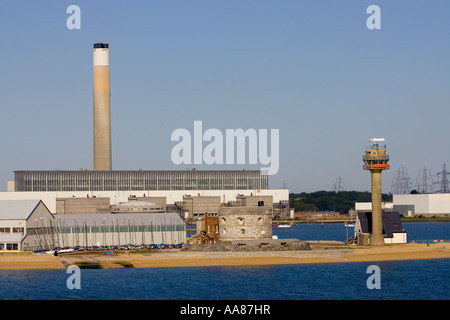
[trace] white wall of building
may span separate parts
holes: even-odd
[[[393,233],[393,237],[391,238],[384,238],[384,243],[387,244],[403,243],[407,243],[407,234],[406,232],[404,233]]]
[[[372,203],[370,202],[355,202],[355,210],[360,211],[371,211],[372,209]],[[393,202],[382,202],[382,210],[392,210],[393,206]]]
[[[421,214],[427,215],[440,214],[450,214],[450,194],[402,194],[400,195],[393,195],[393,201],[394,205],[398,206],[403,205],[414,205],[414,212],[416,215]]]

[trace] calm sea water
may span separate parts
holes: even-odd
[[[312,224],[298,224],[293,227],[284,229],[274,228],[272,232],[280,238],[297,238],[303,240],[330,240],[345,241],[347,236],[347,229],[343,223],[325,223],[322,225],[319,223],[314,223]],[[426,222],[422,223],[412,222],[402,223],[404,231],[407,231],[407,238],[408,242],[430,240],[446,240],[450,241],[450,223],[442,222]],[[353,238],[354,228],[350,227],[348,229],[348,236]]]
[[[450,281],[448,275],[450,271],[450,259],[438,259],[434,260],[400,261],[369,263],[349,263],[235,267],[154,268],[134,269],[107,269],[101,270],[81,269],[81,289],[68,289],[66,283],[69,276],[65,270],[9,271],[0,271],[0,299],[15,300],[86,300],[90,299],[103,300],[117,299],[140,300],[300,300],[354,299],[399,300],[405,299],[440,300],[450,300]],[[322,229],[320,225],[298,225],[288,229],[273,230],[281,238],[287,238],[337,240],[345,240],[347,230],[341,225],[326,224]],[[408,231],[409,240],[449,238],[450,230],[450,223],[405,223],[404,228]],[[369,276],[366,269],[372,264],[376,264],[380,269],[381,289],[368,289],[366,284]]]

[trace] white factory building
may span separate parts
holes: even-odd
[[[445,216],[450,214],[450,192],[445,194],[399,194],[393,196],[393,210],[396,211],[405,216],[423,215],[426,216],[426,215],[433,216],[433,215],[440,216]]]
[[[382,210],[387,212],[392,211],[397,212],[405,217],[409,217],[421,215],[426,216],[450,216],[450,193],[445,194],[401,194],[393,195],[393,202],[382,202]],[[371,202],[355,202],[355,212],[371,211]]]

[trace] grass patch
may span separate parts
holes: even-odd
[[[81,269],[102,269],[102,267],[100,263],[90,262],[75,262],[74,264],[78,266]]]
[[[401,220],[403,222],[450,222],[450,217],[438,217],[434,216],[430,217],[420,216],[416,216],[418,217],[402,217]]]
[[[132,263],[124,261],[118,261],[114,262],[114,263],[119,265],[125,268],[135,268],[135,267]]]

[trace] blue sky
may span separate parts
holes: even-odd
[[[270,188],[288,187],[292,192],[330,190],[338,177],[343,177],[346,190],[370,190],[370,174],[362,170],[362,156],[372,137],[385,137],[392,169],[383,173],[383,192],[390,192],[394,172],[405,165],[413,181],[425,165],[433,173],[440,171],[443,163],[450,165],[450,42],[450,1],[294,1],[257,0],[87,1],[18,1],[2,0],[0,4],[0,152],[0,190],[6,190],[6,180],[12,180],[14,171],[93,168],[92,108],[92,45],[97,42],[110,42],[113,169],[185,169],[194,165],[173,165],[170,152],[176,143],[171,141],[171,133],[179,127],[193,131],[194,120],[202,120],[204,129],[280,129],[280,168],[277,174],[269,177]],[[73,3],[81,8],[81,30],[68,30],[66,8]],[[381,8],[381,30],[368,30],[366,8],[373,3]],[[197,165],[196,169],[258,169],[258,165]]]

